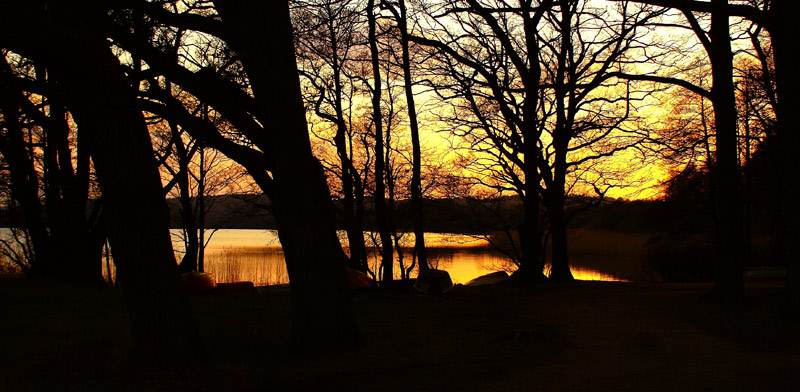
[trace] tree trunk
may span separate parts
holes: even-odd
[[[366,272],[366,256],[363,227],[357,222],[355,189],[360,186],[360,176],[353,164],[349,154],[346,135],[347,131],[347,125],[342,104],[341,64],[338,55],[338,45],[335,33],[331,27],[331,50],[333,54],[334,100],[334,104],[336,115],[336,124],[337,128],[334,140],[341,165],[341,173],[340,178],[342,182],[344,223],[347,231],[348,245],[350,252],[349,264],[350,268]]]
[[[742,241],[743,242],[737,149],[737,132],[736,121],[737,115],[733,82],[733,57],[731,49],[729,26],[729,17],[721,13],[712,13],[709,55],[712,66],[713,86],[711,92],[715,115],[716,141],[716,171],[715,212],[717,249],[715,263],[715,278],[714,291],[716,295],[728,299],[735,299],[744,296],[743,278]],[[727,0],[713,0],[714,5],[723,6],[727,4]]]
[[[367,12],[369,35],[368,39],[370,48],[373,77],[372,103],[373,111],[372,121],[375,129],[375,188],[374,199],[375,211],[381,242],[381,274],[382,281],[393,281],[393,253],[391,237],[387,219],[385,188],[385,165],[383,135],[383,118],[381,110],[381,101],[382,87],[376,31],[376,19],[374,13],[374,0],[368,0],[367,5]]]
[[[526,178],[526,184],[527,192],[522,196],[523,206],[523,220],[519,228],[519,238],[522,256],[518,270],[513,274],[514,278],[524,283],[526,283],[545,280],[543,260],[541,256],[542,236],[539,220],[540,214],[539,215],[540,203],[537,176],[536,174],[532,180]]]
[[[293,341],[298,348],[309,351],[318,351],[356,344],[359,338],[352,311],[345,273],[346,257],[336,235],[333,207],[322,167],[318,160],[312,155],[296,64],[287,2],[274,2],[227,0],[214,2],[223,22],[232,29],[229,43],[239,55],[250,79],[260,116],[266,132],[274,137],[274,144],[261,146],[274,162],[272,169],[273,179],[269,192],[289,275],[294,308]]]
[[[412,214],[415,238],[415,245],[414,249],[419,265],[420,271],[429,269],[426,252],[424,234],[424,217],[421,181],[421,150],[417,115],[411,72],[411,65],[407,24],[407,12],[404,0],[398,2],[400,12],[398,26],[401,32],[402,64],[404,79],[404,86],[406,98],[412,145],[412,169],[411,196]]]
[[[569,266],[568,259],[568,251],[567,247],[568,243],[566,225],[564,211],[564,200],[563,195],[552,195],[548,197],[547,208],[550,220],[550,234],[552,246],[552,250],[551,269],[549,278],[557,281],[570,281],[574,279]]]
[[[540,137],[540,133],[537,127],[538,117],[537,113],[541,73],[541,65],[539,61],[539,49],[537,25],[538,17],[532,18],[530,14],[532,10],[526,4],[524,26],[526,47],[528,56],[528,71],[524,78],[525,90],[525,100],[523,108],[523,118],[524,122],[520,131],[523,137],[522,154],[524,166],[524,188],[520,195],[523,205],[523,219],[519,229],[519,237],[522,256],[518,270],[513,274],[514,278],[526,283],[540,281],[545,279],[542,255],[542,232],[540,222],[540,183],[542,179],[538,171],[539,157],[540,152],[537,145]]]
[[[47,185],[46,204],[51,240],[54,250],[60,254],[58,262],[54,262],[53,271],[56,275],[89,284],[102,284],[102,263],[95,239],[87,221],[88,177],[81,173],[82,167],[77,174],[72,163],[72,150],[69,144],[69,129],[65,109],[58,99],[47,99],[50,110],[49,120],[43,127],[46,141],[44,149]]]
[[[364,235],[365,209],[364,203],[365,193],[363,182],[359,179],[355,184],[354,193],[355,191],[355,215],[354,224],[355,231],[361,233],[361,237],[357,244],[361,248],[359,251],[362,255],[360,268],[357,270],[367,273],[369,270]]]
[[[179,191],[179,199],[181,207],[180,215],[186,241],[185,240],[186,247],[184,255],[179,265],[180,272],[185,272],[198,270],[198,252],[199,246],[197,226],[195,222],[195,211],[192,205],[189,184],[189,163],[191,158],[188,153],[183,143],[180,132],[175,122],[170,122],[170,128],[179,165],[179,169],[176,174]]]
[[[550,279],[560,281],[568,281],[573,280],[568,261],[567,237],[564,207],[568,148],[574,122],[571,117],[572,109],[570,102],[571,96],[569,74],[568,70],[572,62],[572,30],[571,21],[573,16],[572,1],[568,0],[559,1],[561,14],[560,27],[560,51],[557,56],[557,69],[555,79],[556,122],[552,141],[555,152],[551,181],[546,181],[547,187],[545,198],[549,220],[550,236],[552,243],[552,251]]]
[[[797,39],[798,32],[796,18],[800,11],[797,1],[777,0],[772,3],[771,15],[774,26],[770,31],[774,50],[774,56],[777,84],[778,105],[776,110],[778,120],[777,141],[779,165],[776,169],[780,171],[779,180],[780,184],[778,209],[782,236],[779,246],[781,253],[780,258],[787,269],[786,296],[786,310],[792,317],[800,317],[800,205],[797,201],[800,185],[797,180],[800,176],[800,161],[797,157],[796,147],[800,145],[800,135],[791,114],[800,104],[797,93],[800,89],[800,76],[797,71],[794,57],[800,50],[800,43]]]

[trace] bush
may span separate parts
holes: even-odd
[[[646,243],[645,268],[651,272],[655,273],[660,280],[674,282],[688,282],[707,281],[713,279],[713,251],[712,242],[704,235],[691,235],[685,233],[678,235],[674,234],[654,237]]]

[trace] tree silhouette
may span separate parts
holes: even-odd
[[[322,167],[317,159],[312,156],[295,60],[288,5],[256,2],[217,2],[213,3],[218,16],[208,16],[203,6],[176,14],[151,3],[135,3],[132,12],[146,14],[168,34],[170,26],[202,32],[219,46],[227,57],[218,59],[223,64],[207,63],[195,72],[188,68],[196,65],[177,63],[157,47],[158,42],[148,42],[122,28],[113,29],[110,35],[116,44],[146,61],[154,73],[180,86],[188,94],[209,105],[231,127],[223,129],[192,114],[192,110],[157,85],[150,84],[140,105],[146,110],[178,123],[194,137],[203,141],[204,145],[220,151],[244,167],[253,179],[271,200],[290,279],[294,306],[294,340],[301,347],[311,350],[353,344],[357,338],[344,273],[347,260],[336,235],[332,205]],[[116,17],[123,22],[126,14],[121,12]],[[251,37],[270,37],[264,40],[255,40]]]
[[[546,207],[553,247],[553,265],[551,277],[558,280],[572,280],[567,255],[565,201],[572,177],[591,171],[594,161],[633,147],[642,142],[646,135],[626,123],[635,121],[636,102],[649,94],[617,79],[618,70],[639,63],[633,53],[643,48],[639,29],[661,14],[650,9],[625,5],[609,10],[578,1],[521,2],[514,7],[498,2],[463,1],[440,9],[428,9],[428,23],[435,25],[426,35],[410,37],[413,42],[429,47],[440,54],[428,68],[443,99],[457,105],[448,119],[457,135],[463,135],[469,144],[468,151],[479,166],[478,172],[492,174],[484,185],[518,194],[523,202],[525,216],[519,229],[522,254],[520,274],[530,266],[534,271],[543,267],[540,255],[541,232],[538,221],[540,198]]]
[[[312,91],[306,99],[314,114],[335,127],[335,134],[332,139],[338,158],[338,172],[343,198],[343,220],[347,233],[350,252],[350,267],[364,272],[368,270],[364,237],[364,202],[365,186],[361,171],[356,168],[353,154],[354,148],[352,116],[358,72],[358,65],[353,65],[360,49],[364,49],[358,33],[363,25],[363,15],[352,1],[298,2],[295,6],[295,24],[297,53],[300,60],[300,73],[308,82]]]
[[[403,76],[412,145],[412,168],[411,195],[412,213],[414,225],[415,243],[414,248],[420,271],[429,269],[425,247],[423,220],[424,216],[422,195],[421,168],[422,153],[420,144],[419,125],[413,89],[414,81],[412,80],[410,47],[408,20],[408,11],[405,0],[400,0],[395,3],[382,1],[382,5],[390,10],[393,15],[400,33],[399,38],[402,52],[401,65],[403,72]]]
[[[174,260],[169,232],[169,217],[144,118],[136,103],[134,93],[123,77],[118,59],[111,53],[102,27],[107,23],[107,9],[95,3],[77,10],[73,5],[47,2],[29,2],[13,10],[3,9],[2,46],[24,55],[44,65],[59,84],[58,93],[62,95],[82,132],[86,132],[88,148],[98,176],[108,217],[108,234],[117,266],[119,280],[125,292],[134,336],[134,349],[145,358],[165,362],[196,358],[202,346],[198,342],[199,338]]]

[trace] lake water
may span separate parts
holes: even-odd
[[[230,230],[220,229],[213,234],[206,249],[205,264],[206,272],[212,273],[218,282],[251,281],[258,285],[269,285],[289,283],[286,268],[276,231],[272,230]],[[465,235],[445,233],[426,233],[426,243],[430,262],[434,267],[448,271],[454,283],[465,283],[479,276],[498,271],[513,272],[517,267],[499,252],[489,249],[485,240]],[[571,261],[573,274],[576,279],[613,281],[628,280],[633,278],[619,271],[604,269],[602,260],[591,260],[573,257]],[[173,236],[177,253],[184,247],[179,237],[180,230],[173,230]],[[407,234],[400,245],[411,247],[413,243],[413,234]],[[404,249],[404,265],[409,266],[411,262],[411,252]],[[394,269],[396,279],[400,278],[399,263],[396,261]],[[371,257],[371,270],[376,270],[377,257]],[[413,270],[410,277],[416,277],[416,270]],[[399,257],[395,253],[395,260]]]
[[[211,273],[218,282],[223,283],[241,281],[251,281],[257,285],[269,285],[284,284],[289,282],[282,250],[275,230],[220,229],[213,232],[206,248],[205,259],[205,271]],[[489,248],[486,240],[460,234],[438,233],[426,233],[426,240],[430,264],[436,268],[448,271],[454,283],[465,283],[479,276],[498,271],[513,272],[517,267],[502,254]],[[576,279],[612,281],[633,280],[634,276],[619,265],[618,260],[605,260],[601,257],[584,257],[572,255],[570,259],[572,273]],[[401,240],[401,245],[408,248],[403,250],[405,267],[409,266],[412,260],[410,250],[413,245],[413,234],[409,233]],[[172,233],[177,258],[182,257],[183,243],[180,230],[174,229]],[[373,271],[377,270],[377,256],[372,248],[371,267]],[[115,269],[112,264],[104,267],[104,275],[113,274]],[[399,262],[395,261],[395,279],[400,279]],[[0,228],[0,236],[7,238],[10,233],[8,229]],[[416,277],[416,270],[413,270],[410,277]],[[395,253],[395,260],[400,256]],[[343,239],[345,233],[340,233]]]

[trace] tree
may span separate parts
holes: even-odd
[[[722,19],[733,16],[742,17],[760,25],[769,32],[774,50],[777,105],[775,109],[777,119],[776,146],[780,169],[783,173],[779,180],[779,201],[775,203],[776,215],[781,216],[780,231],[785,236],[779,241],[783,259],[787,266],[787,308],[795,315],[800,314],[800,260],[799,255],[800,247],[800,208],[793,200],[800,187],[794,179],[800,174],[800,162],[794,157],[793,149],[786,146],[796,146],[800,140],[797,132],[792,131],[791,111],[798,106],[797,92],[800,88],[800,78],[794,70],[793,55],[798,49],[794,16],[800,12],[796,2],[784,0],[762,1],[749,0],[744,2],[679,0],[636,0],[639,2],[678,9],[685,13],[693,11],[716,14],[717,27],[727,23]],[[737,288],[739,277],[730,277],[730,282],[723,287],[732,288],[734,295],[741,291]],[[714,35],[720,38],[723,36],[721,27]],[[727,63],[715,66],[728,67]],[[719,49],[720,59],[724,57]]]
[[[491,8],[494,4],[486,6],[476,1],[470,0],[424,10],[432,19],[433,27],[426,36],[411,35],[407,38],[414,43],[432,48],[440,54],[431,72],[442,74],[454,81],[449,84],[440,83],[437,93],[448,88],[454,91],[452,98],[457,98],[463,110],[454,112],[448,120],[455,121],[455,128],[482,130],[484,136],[479,136],[471,142],[471,147],[480,149],[495,159],[498,164],[485,168],[509,181],[497,186],[517,193],[522,198],[524,215],[519,229],[522,255],[516,277],[526,281],[543,278],[543,264],[541,258],[541,229],[539,225],[539,186],[541,179],[538,169],[540,150],[538,144],[541,134],[539,123],[540,98],[539,91],[542,75],[537,38],[538,26],[545,13],[552,5],[551,1],[538,2],[535,6],[526,1],[506,12]],[[503,29],[507,25],[506,17],[514,20],[514,35]],[[452,22],[438,21],[437,15],[444,19],[453,18]],[[447,29],[453,25],[462,30],[453,32]],[[464,117],[465,112],[474,115],[474,120]]]
[[[363,23],[362,14],[351,1],[325,1],[319,2],[296,2],[295,9],[296,48],[300,62],[300,73],[311,86],[312,93],[306,96],[308,109],[324,121],[332,123],[336,134],[331,138],[338,157],[338,172],[343,198],[343,220],[347,233],[350,252],[350,267],[365,273],[368,269],[364,237],[364,180],[354,161],[353,151],[354,147],[352,117],[354,102],[357,96],[356,88],[358,69],[353,63],[361,45],[359,31]]]
[[[44,68],[16,54],[6,53],[0,62],[4,80],[8,85],[2,94],[5,131],[0,136],[3,142],[0,151],[7,156],[11,173],[13,194],[23,211],[27,228],[26,232],[34,251],[25,270],[34,275],[59,277],[95,284],[102,283],[100,256],[102,245],[105,241],[105,231],[101,223],[102,201],[90,204],[91,170],[84,136],[71,123],[71,117],[58,97],[53,94],[41,95],[55,86]],[[37,93],[19,91],[21,84]]]
[[[571,177],[578,177],[599,159],[633,147],[642,142],[646,136],[629,124],[635,121],[636,103],[649,94],[617,79],[618,70],[640,63],[630,53],[642,48],[640,28],[661,14],[650,9],[623,5],[611,10],[594,6],[582,1],[563,1],[521,2],[516,7],[498,2],[483,2],[470,0],[427,12],[437,29],[423,37],[413,36],[410,40],[438,51],[437,62],[430,66],[429,73],[439,75],[438,87],[451,93],[441,98],[457,105],[448,117],[456,134],[465,137],[479,173],[487,177],[483,184],[502,192],[514,192],[522,199],[525,217],[519,228],[522,253],[520,272],[543,267],[541,255],[542,232],[539,226],[539,205],[542,201],[546,207],[553,252],[552,279],[572,280],[567,255],[566,219],[564,204]]]
[[[703,27],[700,21],[689,7],[682,8],[676,7],[682,12],[688,26],[694,33],[708,54],[712,77],[712,88],[707,90],[682,80],[660,77],[650,77],[644,79],[677,84],[689,89],[703,96],[712,102],[714,113],[715,144],[714,159],[714,209],[716,228],[715,293],[724,298],[738,298],[743,296],[744,290],[742,277],[744,265],[742,246],[743,235],[737,144],[737,115],[733,77],[733,55],[731,43],[729,15],[721,12],[711,12],[708,32]],[[722,9],[728,6],[728,0],[715,0],[710,3],[715,9]]]
[[[242,165],[271,201],[290,279],[294,309],[293,340],[301,349],[314,350],[351,345],[358,341],[358,333],[353,319],[344,269],[347,260],[336,235],[332,205],[322,166],[312,155],[295,59],[288,5],[284,3],[249,1],[216,1],[212,13],[207,4],[196,4],[179,13],[171,12],[157,4],[142,2],[132,3],[129,11],[143,14],[162,27],[165,35],[174,27],[195,31],[217,42],[226,56],[199,68],[189,63],[177,63],[157,48],[158,42],[147,42],[118,27],[109,34],[116,44],[146,61],[154,74],[179,86],[198,101],[208,104],[230,125],[230,133],[195,115],[183,103],[164,91],[161,85],[150,85],[140,105],[147,111],[177,122],[194,137]],[[120,20],[124,20],[126,12],[115,15]],[[270,37],[258,41],[252,37]]]
[[[0,46],[10,49],[45,65],[59,83],[58,93],[62,94],[82,131],[86,132],[89,149],[103,194],[109,220],[109,237],[122,286],[125,291],[134,335],[134,349],[147,359],[168,363],[196,358],[201,347],[186,295],[177,272],[169,234],[169,218],[149,137],[142,113],[138,110],[133,91],[123,77],[118,59],[111,54],[102,26],[106,25],[107,9],[96,3],[78,9],[68,4],[34,1],[3,10]]]
[[[402,54],[401,61],[409,122],[412,145],[412,163],[411,200],[415,239],[415,253],[420,271],[429,269],[425,248],[424,230],[423,221],[424,215],[421,177],[422,169],[422,162],[419,126],[413,88],[412,72],[408,20],[408,11],[405,0],[400,0],[395,3],[382,1],[382,5],[390,10],[394,17],[400,34],[399,40]]]
[[[380,55],[377,42],[378,38],[376,17],[375,12],[376,5],[374,0],[367,0],[366,10],[368,25],[368,37],[371,59],[372,75],[371,98],[373,113],[372,117],[375,139],[375,165],[374,176],[375,182],[374,203],[381,243],[381,277],[383,281],[393,281],[393,250],[389,223],[387,215],[385,176],[384,126],[383,115],[381,108],[382,86],[380,64]]]

